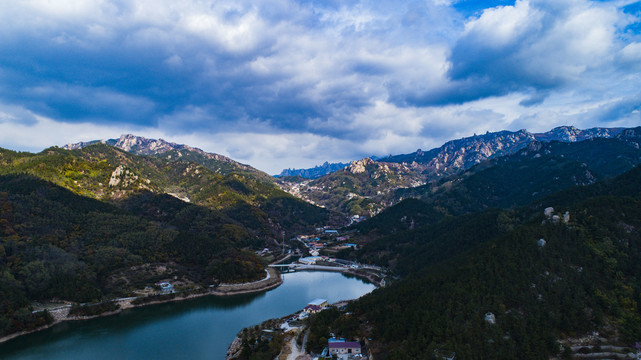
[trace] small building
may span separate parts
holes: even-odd
[[[314,314],[319,312],[322,311],[322,307],[321,306],[313,305],[308,305],[302,310],[305,312],[309,314]]]
[[[319,256],[313,256],[309,257],[305,257],[298,260],[299,263],[307,265],[312,265],[319,261],[320,261],[323,259]]]
[[[357,342],[328,342],[328,346],[330,355],[336,355],[340,359],[348,359],[350,355],[361,354],[361,347],[360,343],[356,341]]]
[[[325,234],[328,235],[338,235],[338,230],[325,230]]]
[[[328,301],[325,299],[317,298],[308,303],[308,305],[313,305],[321,307],[328,306]]]
[[[537,245],[541,248],[542,248],[546,245],[546,241],[542,238],[538,240]]]
[[[158,285],[160,287],[161,291],[163,294],[174,293],[175,291],[172,285],[168,282],[162,282],[155,285]]]

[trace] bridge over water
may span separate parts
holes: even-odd
[[[319,265],[312,265],[296,263],[292,263],[290,264],[277,264],[269,265],[269,267],[278,268],[282,270],[286,269],[291,270],[310,270],[329,271],[348,272],[350,269],[346,267],[325,266]]]

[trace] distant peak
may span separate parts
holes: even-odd
[[[550,131],[558,131],[562,130],[569,131],[579,131],[579,129],[574,126],[564,125],[563,126],[559,126],[555,128],[554,128]]]
[[[361,160],[357,160],[350,163],[346,170],[354,174],[362,173],[366,172],[366,166],[369,165],[374,164],[374,161],[370,158],[368,157]]]

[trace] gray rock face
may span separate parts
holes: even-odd
[[[131,134],[122,134],[119,139],[99,140],[67,144],[62,149],[71,150],[80,149],[98,143],[107,144],[131,153],[138,155],[156,155],[165,153],[172,150],[186,150],[194,152],[204,156],[208,158],[226,162],[235,163],[235,161],[225,156],[213,153],[209,153],[197,148],[182,144],[178,144],[161,139],[151,139]]]
[[[531,133],[526,130],[520,130],[515,132],[505,131],[490,133],[449,141],[439,148],[428,151],[419,150],[412,154],[390,156],[379,161],[401,163],[416,171],[422,172],[429,178],[436,178],[452,174],[469,168],[479,163],[489,159],[515,153],[524,148],[534,148],[545,142],[555,141],[568,142],[576,142],[596,138],[605,138],[624,137],[628,139],[639,139],[641,134],[641,128],[630,129],[616,128],[596,128],[581,130],[571,126],[561,126],[544,133]]]
[[[369,158],[365,158],[365,159],[353,161],[347,168],[346,170],[353,174],[358,174],[367,172],[366,167],[366,166],[374,163],[374,161]]]

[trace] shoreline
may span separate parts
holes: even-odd
[[[42,331],[48,329],[64,322],[73,321],[82,321],[111,316],[119,314],[125,310],[147,306],[188,300],[208,296],[217,296],[221,297],[245,294],[256,293],[273,289],[281,285],[283,281],[277,269],[266,267],[267,277],[259,281],[248,283],[221,285],[227,290],[219,290],[219,286],[207,292],[195,294],[189,294],[185,296],[177,296],[171,299],[152,301],[141,304],[133,304],[132,301],[138,297],[132,297],[112,300],[120,306],[120,309],[91,316],[77,316],[69,317],[68,314],[71,307],[69,306],[60,307],[49,311],[54,319],[52,323],[30,330],[23,331],[10,334],[0,337],[0,344],[22,336]]]
[[[373,275],[359,273],[351,269],[337,268],[331,270],[325,267],[319,268],[310,267],[308,268],[296,271],[318,271],[339,272],[343,274],[348,274],[357,278],[367,281],[375,286],[375,289],[381,288],[384,278],[377,281],[373,279]],[[237,359],[241,351],[240,347],[241,339],[237,334],[233,341],[230,344],[227,349],[225,360],[233,360]],[[336,306],[340,304],[349,303],[358,299],[352,299],[350,300],[340,300],[329,305],[332,306]],[[297,312],[278,318],[282,320],[288,318],[290,318],[297,313]],[[286,342],[281,349],[281,354],[286,345]],[[280,356],[276,359],[280,359]]]
[[[208,296],[216,296],[221,297],[257,293],[274,289],[283,283],[281,274],[276,268],[266,267],[267,277],[256,282],[236,284],[225,284],[212,289],[208,292],[178,296],[170,299],[153,301],[141,304],[132,304],[132,301],[138,297],[131,297],[113,300],[121,307],[119,309],[101,314],[90,316],[79,316],[67,317],[71,306],[48,310],[55,320],[50,324],[48,324],[32,330],[23,331],[6,335],[0,338],[0,344],[4,343],[19,337],[46,330],[64,322],[90,320],[98,318],[111,316],[119,314],[125,310],[130,309],[166,303],[183,301]],[[357,273],[349,269],[341,269],[337,268],[336,270],[322,269],[308,269],[299,271],[333,271],[351,275],[371,283],[377,288],[381,287],[380,281],[376,281],[367,275]]]
[[[251,325],[242,329],[236,336],[227,349],[225,360],[237,360],[239,357],[242,350],[241,347],[242,339],[238,336],[243,330],[252,327]],[[340,300],[328,305],[328,307],[334,307],[355,301],[358,299],[351,299],[349,300]],[[279,318],[265,320],[276,320],[283,321],[296,315],[300,311],[286,315]],[[281,328],[281,331],[286,334],[291,331],[298,331],[301,327],[291,327],[286,329]],[[293,338],[288,346],[288,342],[283,343],[280,354],[276,359],[277,360],[281,359],[280,355],[284,352],[285,348],[288,347],[295,338]],[[302,326],[303,331],[306,331],[306,326]],[[377,288],[381,287],[372,282]],[[306,345],[303,345],[303,349],[300,350],[304,351]],[[291,355],[291,351],[288,357],[288,359]],[[301,270],[304,271],[312,271],[310,270]],[[295,343],[293,346],[298,347]],[[308,337],[305,334],[305,339]],[[372,358],[370,353],[370,360]],[[298,355],[304,355],[304,353]]]

